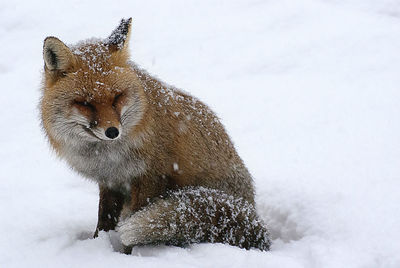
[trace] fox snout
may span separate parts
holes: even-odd
[[[121,116],[119,109],[112,105],[107,103],[90,103],[85,101],[83,102],[77,101],[75,100],[72,105],[72,111],[69,116],[69,120],[75,121],[77,128],[80,124],[85,130],[82,134],[100,140],[113,140],[117,139],[121,136],[122,130],[122,125],[120,121]]]
[[[114,140],[118,139],[121,135],[121,128],[120,126],[116,127],[112,126],[105,129],[100,127],[95,127],[87,129],[89,131],[93,133],[98,139],[103,140]]]

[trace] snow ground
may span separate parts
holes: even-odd
[[[1,83],[0,180],[0,267],[196,267],[400,267],[400,117],[400,33],[400,3],[396,1],[349,0],[187,1],[91,1],[0,1],[0,79]],[[210,105],[223,120],[239,152],[255,178],[259,211],[270,229],[274,240],[271,252],[248,251],[224,245],[200,244],[186,249],[169,247],[150,247],[137,249],[132,256],[119,253],[115,234],[101,233],[99,239],[90,239],[97,220],[97,187],[72,172],[51,153],[39,126],[38,102],[42,61],[42,42],[47,35],[54,35],[69,44],[92,36],[107,37],[122,18],[133,16],[133,34],[130,47],[133,59],[150,72],[198,97]]]

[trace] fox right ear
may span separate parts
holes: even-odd
[[[107,45],[108,44],[112,51],[117,51],[126,50],[126,47],[127,48],[131,30],[132,18],[127,18],[129,19],[122,19],[119,25],[111,34],[106,40]]]
[[[43,52],[43,56],[45,64],[45,69],[52,71],[59,71],[64,72],[72,66],[74,62],[74,58],[73,54],[69,48],[61,41],[55,37],[47,37],[44,41]]]

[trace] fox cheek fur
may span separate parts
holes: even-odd
[[[42,125],[52,147],[73,169],[82,175],[97,182],[99,186],[99,201],[98,222],[94,237],[100,231],[118,230],[123,245],[128,247],[146,244],[186,245],[190,243],[211,242],[225,243],[248,249],[252,247],[267,251],[270,246],[269,234],[256,212],[254,198],[254,188],[251,176],[235,149],[219,118],[201,101],[155,78],[129,60],[128,45],[132,19],[123,20],[107,39],[90,39],[69,47],[55,37],[47,37],[44,42],[43,53],[44,63],[43,95],[41,101]]]

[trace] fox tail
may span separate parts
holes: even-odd
[[[117,228],[123,244],[128,247],[150,244],[161,244],[183,246],[193,243],[207,242],[214,243],[224,243],[247,249],[256,248],[264,251],[269,249],[271,243],[268,231],[264,226],[262,220],[258,218],[254,206],[241,198],[235,198],[221,191],[202,187],[191,187],[169,192],[167,197],[159,199],[122,221]]]

